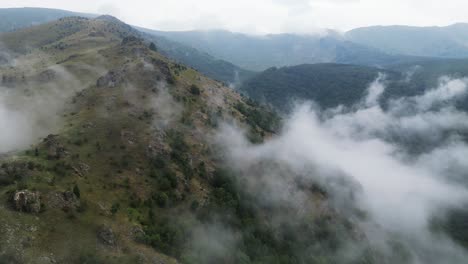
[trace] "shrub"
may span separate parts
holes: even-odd
[[[156,194],[155,200],[157,205],[162,208],[166,207],[169,201],[169,197],[168,196],[165,192],[161,192],[161,193]]]
[[[117,202],[115,203],[111,206],[111,213],[114,215],[117,213],[120,208],[120,204]]]
[[[192,84],[190,88],[191,95],[192,94],[197,96],[201,94],[200,88],[197,85],[193,84]]]
[[[199,207],[199,202],[196,200],[194,200],[191,204],[191,210],[194,211],[198,209]]]
[[[149,46],[149,49],[153,51],[157,52],[157,45],[156,47],[155,43],[151,42]]]
[[[78,186],[78,185],[75,184],[74,189],[73,187],[73,192],[76,196],[76,197],[80,198],[81,195],[80,190]]]

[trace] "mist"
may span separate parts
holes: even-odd
[[[2,129],[0,132],[0,154],[13,151],[24,149],[30,145],[36,143],[41,138],[46,136],[50,133],[55,133],[63,126],[64,113],[70,112],[71,107],[71,98],[78,92],[89,86],[93,76],[101,74],[106,71],[98,66],[94,66],[78,63],[68,68],[59,64],[54,64],[44,61],[43,64],[51,64],[46,69],[40,72],[36,72],[33,68],[32,63],[27,61],[18,61],[19,65],[4,65],[5,69],[9,67],[4,73],[3,77],[6,81],[0,81],[0,125]],[[74,70],[83,71],[87,72],[90,78],[82,78],[75,76]],[[14,56],[7,52],[4,53],[14,60]]]
[[[319,184],[328,192],[328,200],[325,206],[348,218],[366,238],[360,242],[370,245],[384,256],[382,263],[395,263],[394,255],[404,255],[397,252],[391,246],[395,242],[403,246],[407,254],[406,263],[462,263],[468,256],[467,252],[444,233],[434,231],[431,224],[434,218],[443,217],[448,209],[461,208],[468,203],[468,195],[466,180],[468,146],[463,136],[468,132],[468,115],[455,107],[455,103],[467,95],[468,79],[441,78],[438,87],[427,89],[423,95],[388,100],[386,108],[382,106],[385,83],[385,75],[380,75],[370,86],[360,102],[350,107],[339,106],[333,109],[322,109],[313,102],[303,103],[296,106],[295,111],[285,118],[284,126],[279,133],[261,144],[251,144],[245,136],[246,131],[233,124],[223,124],[217,136],[217,142],[225,150],[227,164],[236,172],[242,183],[242,188],[255,197],[257,204],[288,208],[275,213],[270,223],[278,221],[294,221],[306,214],[320,214],[309,193],[297,183],[311,181]],[[355,242],[349,240],[349,245],[342,248],[340,262],[345,263],[354,259],[358,246]]]

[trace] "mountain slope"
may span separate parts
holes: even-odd
[[[283,204],[272,204],[267,207],[257,199],[256,193],[249,193],[224,161],[222,152],[217,144],[216,135],[222,124],[233,122],[247,131],[252,142],[259,142],[276,130],[279,122],[275,115],[224,86],[183,65],[171,61],[155,51],[130,27],[111,17],[88,19],[70,17],[48,24],[0,35],[1,40],[14,39],[14,51],[0,68],[1,82],[0,119],[2,123],[0,179],[0,259],[7,263],[140,263],[292,263],[336,259],[336,251],[349,240],[357,240],[352,224],[326,203],[326,191],[310,182],[297,182],[309,196],[310,205],[288,209],[294,217],[294,221],[279,222],[271,216],[285,210]],[[41,32],[56,36],[49,41],[36,41]],[[78,26],[65,34],[62,30],[71,24]]]
[[[428,89],[438,86],[441,78],[445,77],[452,78],[468,78],[468,59],[438,59],[417,62],[392,65],[385,68],[376,68],[356,65],[336,64],[309,64],[279,68],[271,68],[246,81],[239,89],[254,99],[271,105],[279,109],[289,111],[295,101],[312,100],[325,108],[335,107],[341,104],[348,106],[355,104],[364,96],[369,85],[378,77],[380,73],[384,75],[387,88],[384,94],[384,99],[406,96],[413,96],[422,94]],[[465,101],[460,101],[457,106],[468,111]]]
[[[217,59],[209,54],[168,39],[164,37],[149,34],[145,36],[155,42],[161,53],[176,61],[194,68],[199,71],[212,78],[226,83],[232,85],[238,85],[255,74],[253,71],[243,69],[229,62],[223,60]],[[148,30],[137,28],[143,32],[148,32]]]
[[[346,33],[346,38],[354,42],[381,50],[393,54],[403,54],[417,56],[426,56],[452,58],[462,58],[468,56],[468,24],[460,23],[445,27],[421,27],[399,26],[379,26],[360,28],[352,30]]]
[[[253,98],[270,104],[283,110],[289,110],[295,100],[313,100],[325,108],[335,107],[340,104],[349,105],[356,103],[359,99],[363,97],[368,85],[377,78],[380,72],[387,74],[389,78],[397,78],[398,73],[370,67],[353,65],[339,64],[306,64],[291,67],[275,68],[269,69],[247,81],[242,86],[240,90],[246,93]]]

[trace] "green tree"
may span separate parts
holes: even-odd
[[[78,186],[78,185],[75,184],[74,189],[73,187],[73,192],[79,199],[81,195],[80,190]]]
[[[152,41],[149,46],[149,49],[153,51],[157,52],[157,47]]]

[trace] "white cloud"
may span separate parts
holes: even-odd
[[[435,0],[330,0],[296,0],[292,1],[280,0],[240,0],[236,1],[218,0],[135,0],[131,1],[103,0],[64,1],[58,0],[20,0],[16,1],[0,0],[0,7],[36,6],[67,9],[83,12],[99,13],[103,11],[119,17],[129,23],[141,26],[165,30],[181,30],[221,28],[236,31],[252,33],[268,33],[289,32],[312,33],[319,28],[329,28],[341,30],[348,30],[356,27],[380,24],[387,25],[391,24],[428,25],[445,25],[453,23],[466,21],[466,14],[464,10],[468,9],[468,2],[463,0],[449,0],[445,1]]]

